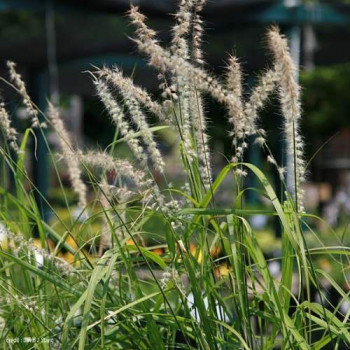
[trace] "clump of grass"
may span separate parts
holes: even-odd
[[[320,349],[325,347],[340,348],[350,344],[348,317],[339,311],[342,302],[350,300],[348,296],[333,278],[313,265],[314,256],[324,254],[344,268],[343,260],[349,253],[346,247],[326,247],[322,245],[308,249],[304,235],[301,183],[305,173],[301,137],[298,131],[300,116],[299,87],[296,81],[286,38],[275,28],[268,30],[268,40],[273,56],[272,67],[263,72],[246,100],[244,96],[241,68],[238,59],[230,56],[226,76],[221,80],[205,71],[201,48],[202,22],[199,14],[204,4],[204,0],[183,0],[180,4],[169,49],[162,47],[136,6],[128,13],[137,29],[135,43],[160,73],[162,94],[159,101],[154,100],[145,90],[137,86],[117,68],[101,68],[92,73],[96,91],[118,132],[110,147],[105,152],[74,149],[57,108],[50,104],[46,122],[60,137],[60,156],[66,163],[72,188],[77,196],[78,215],[72,215],[67,221],[48,203],[56,219],[49,223],[42,220],[34,196],[36,189],[25,166],[27,144],[34,127],[44,134],[39,118],[46,118],[30,99],[13,63],[9,64],[11,76],[32,119],[32,126],[18,139],[5,108],[1,104],[0,121],[5,142],[1,150],[3,163],[14,176],[15,194],[4,187],[0,187],[1,199],[0,299],[6,301],[0,304],[0,341],[14,348],[27,348],[34,345],[38,348],[79,349],[270,349]],[[274,90],[280,95],[288,154],[288,168],[293,170],[294,186],[283,201],[278,198],[267,176],[256,165],[243,162],[245,152],[249,146],[248,138],[254,137],[283,178],[283,169],[276,161],[268,146],[266,132],[258,127],[258,113]],[[214,179],[207,128],[211,113],[204,112],[205,92],[226,107],[233,145],[232,159]],[[282,229],[281,256],[277,257],[282,269],[277,276],[271,273],[256,231],[250,226],[249,217],[256,214],[278,217]],[[166,158],[161,153],[155,133],[164,128],[170,128],[176,135],[184,181],[174,188],[168,179]],[[246,189],[243,176],[249,174],[259,180],[259,190],[270,204],[271,210],[252,210],[244,204]],[[217,204],[217,194],[226,178],[234,172],[233,207],[224,208]],[[329,304],[321,282],[325,280],[333,286],[341,298],[338,304]],[[136,162],[115,157],[113,151],[122,141],[128,145]],[[56,164],[57,159],[47,142],[47,150],[57,174],[63,198],[67,198]],[[148,120],[149,112],[157,117],[162,126],[151,126]],[[112,182],[107,175],[112,169],[116,174]],[[151,247],[144,241],[153,236]],[[318,296],[318,302],[313,301],[313,290]],[[24,337],[30,337],[29,345],[23,342]],[[34,227],[38,236],[32,241]],[[68,212],[72,207],[66,199]]]

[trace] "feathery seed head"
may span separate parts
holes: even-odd
[[[108,82],[112,84],[120,91],[127,91],[128,95],[130,95],[137,99],[139,103],[144,106],[154,114],[162,121],[168,122],[164,117],[162,106],[152,99],[150,95],[142,88],[138,86],[136,86],[130,78],[123,76],[122,72],[116,67],[112,70],[105,67],[97,71],[100,77],[105,79]]]
[[[299,121],[301,116],[300,93],[300,88],[296,80],[296,73],[297,69],[290,54],[287,40],[279,31],[277,27],[272,27],[268,34],[268,43],[274,57],[275,69],[279,78],[278,82],[279,88],[279,94],[282,112],[285,120],[284,131],[287,144],[288,162],[291,169],[288,173],[291,190],[295,195],[297,200],[297,210],[301,210],[303,206],[302,202],[303,198],[302,193],[298,190],[303,180],[304,182],[305,166],[303,156],[303,142],[299,132]]]
[[[64,126],[62,119],[60,117],[58,110],[54,107],[52,103],[49,103],[48,114],[51,120],[55,130],[59,137],[60,146],[63,152],[63,157],[67,165],[67,169],[69,173],[70,180],[74,191],[79,197],[78,207],[82,209],[86,208],[87,202],[87,188],[85,184],[82,179],[82,174],[80,169],[78,155],[79,157],[79,152],[75,151],[71,143],[69,135],[67,131]]]
[[[16,152],[19,152],[19,150],[17,142],[17,131],[12,127],[11,126],[11,120],[5,108],[5,104],[2,101],[0,104],[0,126],[3,131],[5,139],[9,142],[10,147]]]
[[[134,130],[130,127],[128,122],[125,120],[125,116],[123,111],[112,94],[108,86],[104,81],[100,79],[96,79],[94,82],[98,95],[105,106],[111,117],[115,125],[119,128],[120,132],[125,138],[126,142],[137,159],[142,162],[143,166],[147,163],[147,158],[142,147],[141,147],[138,139],[135,134]]]
[[[38,117],[38,110],[36,109],[29,96],[24,82],[22,79],[21,75],[15,69],[16,65],[15,63],[11,61],[7,61],[7,65],[9,69],[10,77],[22,97],[22,101],[25,107],[27,112],[31,119],[31,126],[34,128],[42,127],[43,129],[45,126],[45,124],[40,124]]]
[[[85,163],[90,165],[96,167],[106,170],[117,170],[117,175],[125,177],[127,179],[131,179],[139,188],[149,185],[149,181],[145,180],[145,173],[142,171],[135,168],[126,160],[118,159],[107,154],[102,152],[91,151],[84,154],[80,154],[79,157],[82,163]]]
[[[226,78],[227,86],[228,90],[233,92],[237,97],[241,97],[242,95],[242,74],[241,67],[238,61],[238,59],[234,56],[230,56],[227,68]]]

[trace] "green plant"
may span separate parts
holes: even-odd
[[[116,136],[106,152],[85,152],[75,149],[55,107],[50,103],[46,122],[60,135],[62,157],[66,163],[73,189],[78,198],[78,206],[68,223],[52,208],[57,223],[49,224],[41,220],[33,194],[35,190],[25,167],[25,150],[33,129],[45,133],[41,113],[31,101],[13,64],[9,64],[12,81],[22,96],[32,122],[19,145],[5,108],[1,106],[0,119],[6,144],[2,149],[2,161],[14,176],[16,192],[12,195],[5,186],[1,188],[1,233],[5,238],[0,251],[1,284],[0,289],[2,326],[0,341],[10,348],[36,348],[89,349],[154,349],[158,348],[195,349],[320,349],[330,344],[334,349],[349,344],[348,316],[339,312],[340,303],[329,307],[320,285],[324,278],[335,287],[342,300],[349,301],[349,297],[332,277],[314,267],[313,257],[320,255],[347,258],[349,251],[346,247],[326,247],[321,244],[313,249],[307,248],[302,225],[308,215],[303,212],[301,183],[304,179],[303,143],[298,131],[300,115],[299,88],[294,78],[294,68],[286,40],[275,27],[269,30],[268,41],[273,54],[273,66],[263,73],[247,100],[243,97],[240,65],[235,57],[230,58],[225,83],[205,72],[200,47],[202,28],[200,14],[204,1],[183,0],[180,5],[170,50],[159,45],[152,30],[147,27],[144,16],[133,6],[129,14],[137,29],[136,43],[149,57],[150,63],[160,70],[162,100],[158,103],[117,69],[103,68],[91,73],[99,96],[117,128]],[[253,164],[244,163],[244,154],[248,146],[248,138],[255,138],[284,182],[285,169],[278,164],[269,149],[264,131],[258,127],[258,113],[271,93],[277,90],[284,119],[288,174],[284,199],[279,199],[265,174]],[[213,180],[204,109],[204,92],[226,106],[233,137],[234,153],[232,159]],[[280,276],[276,278],[272,274],[248,218],[255,214],[277,216],[283,229]],[[167,166],[156,143],[156,133],[165,127],[177,134],[183,184],[173,188],[168,181]],[[234,206],[225,209],[219,206],[216,199],[224,180],[234,174]],[[258,191],[270,204],[270,210],[256,210],[245,207],[245,196],[248,191]],[[135,156],[137,166],[114,156],[115,148],[122,142],[126,143]],[[162,126],[149,127],[146,110],[158,117]],[[259,187],[254,189],[245,186],[245,175],[259,179]],[[156,247],[148,247],[142,243],[149,233],[154,234]],[[73,256],[72,264],[62,259],[62,249]],[[312,302],[312,289],[320,294],[320,303]],[[112,184],[106,175],[111,170],[117,173]],[[98,234],[92,227],[97,221],[103,221]],[[30,239],[36,229],[41,245]],[[94,200],[87,200],[87,191],[95,191]],[[82,179],[83,171],[89,178],[89,187]],[[65,228],[62,236],[57,231],[57,224]],[[156,254],[155,248],[165,248],[163,255]],[[46,144],[54,165],[56,159]],[[89,241],[81,240],[90,231]],[[95,252],[96,259],[87,252]],[[33,191],[27,191],[26,182]],[[62,197],[66,198],[61,184]]]

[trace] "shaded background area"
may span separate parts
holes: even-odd
[[[305,137],[307,159],[311,159],[309,181],[307,189],[313,199],[309,205],[311,209],[321,211],[336,198],[338,192],[346,193],[346,202],[350,192],[350,126],[348,93],[350,86],[350,3],[346,1],[314,1],[216,0],[208,3],[203,13],[206,29],[204,48],[208,70],[219,75],[224,71],[228,55],[233,53],[239,57],[243,66],[247,87],[252,86],[259,71],[268,66],[270,59],[263,35],[269,25],[278,24],[290,39],[294,57],[301,65],[300,78],[303,88],[303,104],[304,114],[302,126]],[[102,65],[118,65],[128,74],[133,75],[135,81],[157,95],[157,81],[155,71],[148,67],[143,57],[138,54],[130,38],[133,34],[133,29],[125,15],[130,2],[119,0],[0,0],[0,75],[7,78],[6,59],[16,61],[36,103],[44,110],[47,96],[57,100],[65,110],[65,119],[78,144],[90,147],[104,147],[110,143],[114,133],[106,113],[96,98],[90,76],[86,71]],[[170,30],[177,5],[176,1],[133,0],[149,18],[149,25],[158,31],[161,42],[168,43],[171,34]],[[212,100],[207,100],[208,110],[211,110],[209,132],[212,137],[212,147],[217,153],[215,162],[219,167],[225,160],[220,154],[230,154],[232,144],[225,127],[225,114]],[[281,151],[280,158],[283,162],[283,149],[280,145],[280,135],[275,131],[281,129],[277,100],[272,99],[270,104],[263,113],[262,124],[270,132],[269,139],[274,148]],[[38,160],[33,159],[33,168],[36,184],[43,194],[47,194],[49,181],[49,169],[45,159],[45,151],[40,149],[40,139]],[[3,83],[2,95],[16,115],[16,126],[22,128],[26,122],[19,98],[14,98]],[[263,159],[257,148],[252,148],[248,160],[262,163]]]

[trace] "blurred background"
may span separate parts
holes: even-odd
[[[257,0],[214,0],[208,2],[203,13],[206,31],[204,49],[208,70],[219,75],[224,72],[229,53],[239,57],[244,71],[246,91],[253,85],[258,73],[270,65],[271,59],[266,45],[265,34],[268,26],[278,24],[289,39],[294,60],[300,67],[299,77],[303,90],[303,108],[302,133],[305,138],[309,175],[305,186],[308,211],[323,216],[331,226],[346,229],[350,210],[350,0],[314,1],[290,0],[279,1]],[[96,97],[91,77],[87,72],[95,66],[118,65],[139,84],[145,87],[156,96],[158,87],[156,72],[148,67],[143,57],[138,54],[130,38],[133,34],[133,29],[125,15],[131,1],[118,0],[0,0],[0,76],[7,78],[6,60],[13,60],[26,82],[33,100],[45,111],[47,97],[60,104],[66,124],[78,146],[85,148],[104,148],[112,141],[115,130],[111,126],[108,116]],[[222,167],[231,153],[231,139],[227,133],[225,112],[209,99],[205,102],[210,113],[209,131],[214,157],[214,172]],[[132,0],[149,18],[149,25],[158,31],[161,42],[169,42],[177,4],[176,0]],[[36,185],[43,194],[59,204],[60,198],[55,192],[54,180],[48,163],[43,139],[38,134],[37,158],[32,156],[31,165]],[[277,101],[272,98],[262,114],[261,125],[269,131],[268,138],[279,162],[283,163],[284,152],[281,142],[281,120]],[[28,122],[25,111],[21,106],[20,98],[13,95],[6,85],[1,84],[1,93],[14,117],[14,125],[22,131]],[[247,157],[249,161],[260,164],[271,176],[275,176],[258,148],[253,146]],[[171,139],[163,134],[163,154],[171,154]],[[260,205],[260,199],[253,195],[247,199],[253,205]],[[254,218],[257,228],[266,224],[262,218]],[[53,134],[48,137],[52,144],[57,143]],[[231,201],[223,195],[222,202]]]

